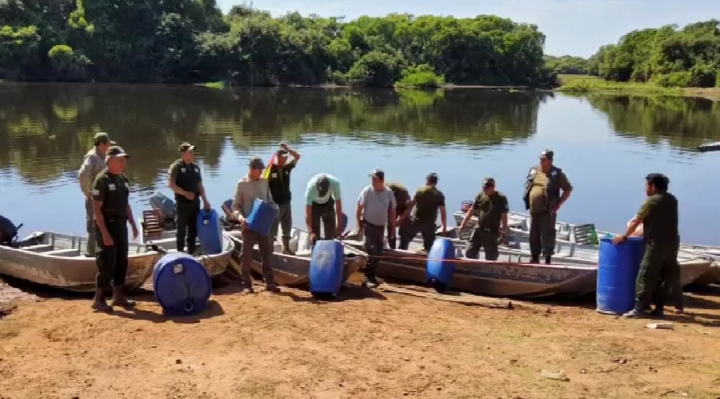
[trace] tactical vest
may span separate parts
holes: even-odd
[[[276,165],[272,165],[270,172],[270,176],[268,176],[268,185],[272,196],[275,203],[279,205],[289,204],[291,202],[290,177],[290,169],[280,167]]]
[[[557,205],[561,197],[560,190],[560,178],[562,171],[560,168],[553,166],[550,170],[547,177],[547,182],[544,193],[546,204],[548,210]],[[526,210],[530,210],[530,193],[532,189],[534,179],[537,173],[539,173],[539,167],[535,166],[530,169],[527,176],[524,193],[524,199]]]

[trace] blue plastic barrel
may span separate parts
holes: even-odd
[[[640,264],[644,254],[644,246],[642,237],[629,237],[626,242],[616,245],[612,244],[612,238],[604,237],[600,239],[596,297],[597,311],[601,313],[617,315],[630,311],[634,307],[635,295],[635,286]]]
[[[339,241],[333,240],[319,240],[316,243],[311,256],[309,272],[310,288],[310,292],[314,295],[328,295],[335,297],[340,290],[344,273],[344,250],[343,246]]]
[[[428,254],[426,273],[427,282],[433,285],[439,285],[443,287],[448,287],[451,285],[455,267],[455,248],[451,240],[443,238],[436,238]]]
[[[269,235],[272,225],[277,217],[278,217],[279,211],[277,207],[269,204],[262,200],[256,199],[253,204],[253,207],[250,213],[246,219],[248,226],[252,231],[265,236]]]
[[[190,255],[182,253],[173,253],[164,256],[156,263],[153,273],[153,289],[157,300],[166,314],[175,315],[190,315],[199,313],[206,309],[212,288],[211,278],[205,267]]]
[[[163,217],[168,218],[174,218],[176,210],[174,201],[170,198],[159,192],[154,192],[149,201],[151,208],[159,212]]]
[[[221,253],[223,249],[222,228],[221,222],[217,213],[214,209],[207,211],[203,209],[199,211],[197,218],[197,229],[198,237],[203,253],[210,255]]]

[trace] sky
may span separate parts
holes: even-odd
[[[545,54],[554,55],[571,55],[589,57],[602,45],[616,43],[621,36],[633,30],[672,24],[682,26],[692,23],[720,17],[720,1],[715,0],[498,0],[316,0],[254,0],[251,5],[255,8],[270,11],[275,17],[296,10],[305,16],[312,13],[322,16],[344,16],[347,20],[354,19],[362,15],[381,16],[391,13],[407,13],[415,15],[450,15],[456,17],[472,17],[483,14],[495,15],[511,19],[516,22],[534,23],[546,36]],[[232,5],[241,4],[244,0],[217,0],[219,6],[226,12]]]

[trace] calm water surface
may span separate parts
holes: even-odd
[[[596,224],[602,230],[621,231],[643,201],[644,175],[659,171],[671,176],[671,189],[680,199],[682,241],[720,245],[717,187],[720,182],[720,153],[694,153],[699,142],[720,140],[720,105],[709,101],[676,98],[574,97],[544,93],[506,93],[494,91],[458,90],[435,93],[354,92],[317,89],[241,89],[226,92],[202,88],[150,86],[0,85],[0,214],[24,225],[21,236],[40,229],[85,235],[83,199],[77,181],[77,171],[96,131],[106,131],[133,156],[126,171],[133,184],[132,202],[138,216],[155,189],[170,195],[165,183],[169,164],[178,157],[177,146],[185,140],[197,145],[196,152],[210,200],[216,206],[233,194],[236,181],[246,173],[248,157],[257,154],[268,160],[280,141],[286,141],[304,157],[293,175],[295,226],[302,226],[304,184],[314,173],[327,172],[341,178],[343,194],[352,204],[362,188],[369,183],[368,173],[376,167],[385,170],[388,180],[399,181],[411,188],[421,185],[427,172],[437,172],[450,210],[457,210],[462,200],[474,197],[484,177],[496,177],[499,189],[508,195],[513,209],[522,210],[522,189],[526,173],[544,147],[556,151],[556,164],[565,170],[576,190],[559,217],[568,222]]]

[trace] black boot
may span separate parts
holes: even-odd
[[[545,259],[545,264],[551,264],[551,256],[546,256]]]
[[[135,301],[128,299],[125,295],[123,291],[123,286],[113,286],[113,293],[112,306],[120,306],[126,308],[131,308],[136,305]]]
[[[532,257],[529,263],[532,264],[537,264],[541,263],[539,261],[539,256],[532,256]]]
[[[104,289],[96,289],[95,296],[92,304],[92,308],[96,310],[104,312],[108,312],[112,311],[112,307],[108,305],[105,299]]]

